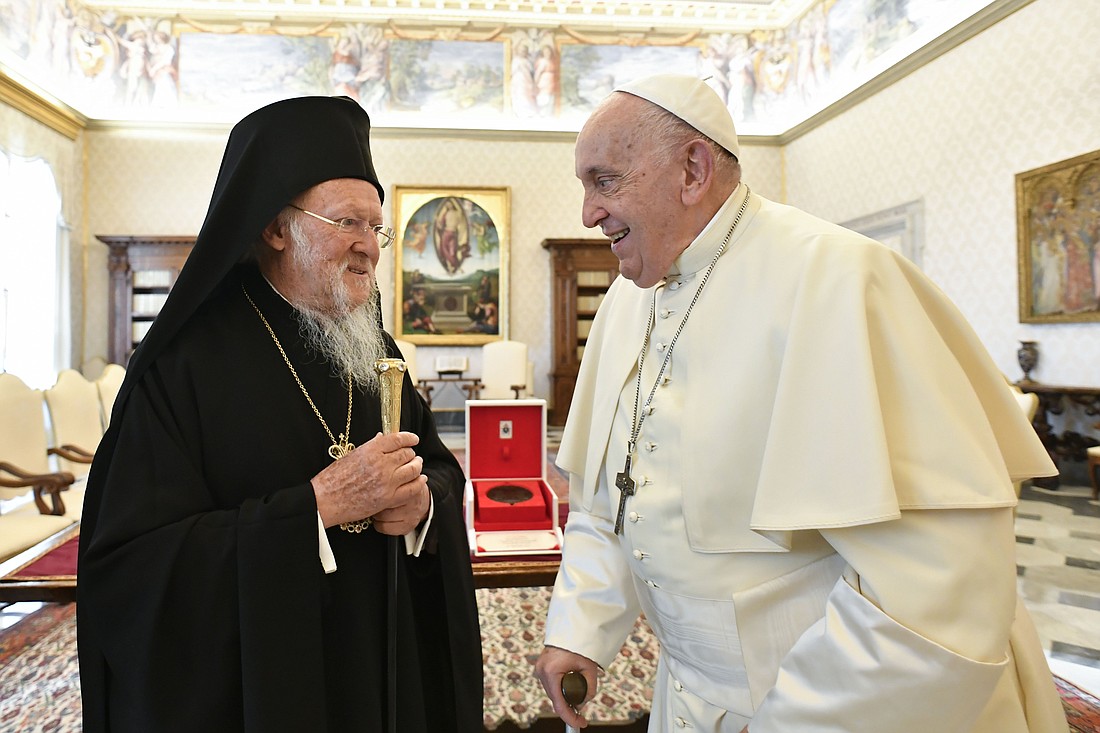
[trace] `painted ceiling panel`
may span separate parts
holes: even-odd
[[[704,78],[726,102],[742,136],[783,136],[859,90],[922,57],[964,28],[994,21],[1030,0],[191,0],[169,3],[150,0],[8,0],[0,5],[0,73],[58,101],[97,124],[230,124],[257,107],[287,96],[340,93],[358,100],[371,114],[376,127],[556,132],[576,131],[598,101],[619,84],[655,71],[675,71]]]

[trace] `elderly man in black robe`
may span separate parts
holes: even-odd
[[[274,103],[245,117],[230,135],[206,220],[162,312],[135,353],[89,478],[79,559],[78,638],[85,732],[380,731],[419,733],[481,730],[482,668],[477,612],[461,512],[462,470],[439,438],[430,413],[406,376],[401,391],[400,431],[383,434],[376,359],[400,356],[392,338],[380,329],[375,265],[394,234],[381,223],[384,192],[371,162],[368,115],[349,98],[306,97]]]

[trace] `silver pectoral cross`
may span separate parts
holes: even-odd
[[[626,501],[627,497],[632,496],[636,493],[636,482],[630,477],[632,450],[628,450],[623,471],[616,474],[615,485],[620,491],[620,496],[614,531],[619,535],[623,534],[623,530]]]

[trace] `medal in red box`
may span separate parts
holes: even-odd
[[[477,556],[499,555],[560,554],[561,532],[558,519],[558,499],[546,480],[546,405],[543,399],[521,399],[517,400],[472,400],[466,402],[466,468],[467,480],[465,496],[466,525],[472,553]]]

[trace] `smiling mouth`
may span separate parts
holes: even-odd
[[[631,232],[629,228],[621,231],[607,236],[611,242],[613,246],[624,238]]]

